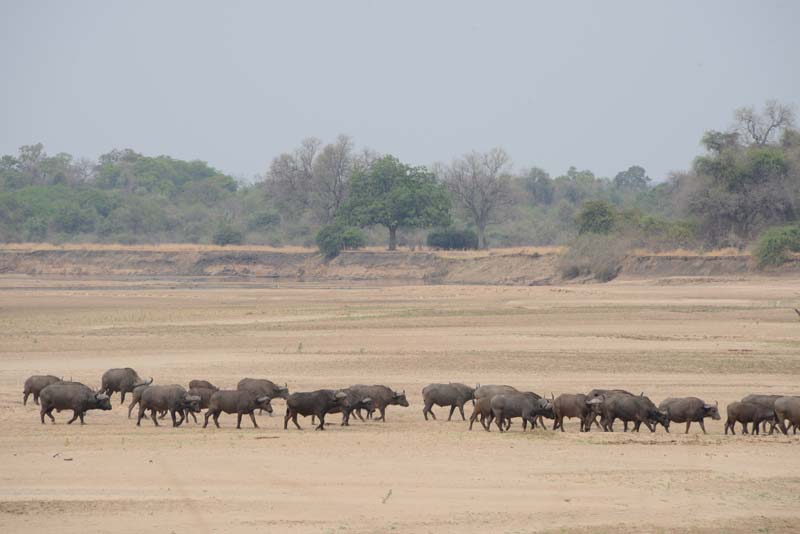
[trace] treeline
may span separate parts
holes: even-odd
[[[372,243],[415,247],[429,243],[441,247],[474,247],[566,244],[584,240],[600,244],[602,235],[617,244],[655,248],[694,247],[746,247],[767,229],[796,223],[800,198],[800,136],[790,107],[771,101],[759,112],[747,107],[735,112],[735,126],[726,131],[708,131],[702,138],[703,151],[689,169],[654,184],[643,167],[633,165],[608,178],[572,167],[556,177],[539,168],[513,170],[510,156],[502,149],[471,153],[428,168],[406,164],[391,156],[359,148],[345,135],[327,144],[313,138],[303,140],[297,148],[277,156],[257,183],[245,184],[201,161],[184,161],[165,156],[146,156],[129,149],[112,151],[92,161],[65,154],[48,155],[41,144],[21,147],[18,153],[0,158],[0,241],[99,242],[142,243],[173,242],[233,244],[310,245],[322,242],[335,254],[337,249]]]

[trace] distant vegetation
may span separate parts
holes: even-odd
[[[0,241],[156,243],[169,242],[319,246],[328,256],[335,250],[385,243],[388,247],[429,245],[438,248],[575,244],[573,258],[562,267],[567,274],[593,273],[602,279],[613,273],[613,261],[607,257],[594,267],[579,257],[603,248],[604,256],[617,257],[619,247],[676,248],[754,247],[762,266],[779,264],[796,250],[800,195],[800,132],[795,129],[792,108],[770,101],[761,112],[746,107],[735,112],[735,126],[726,131],[708,131],[700,140],[704,149],[690,168],[654,184],[643,167],[633,165],[608,178],[573,167],[555,178],[538,167],[513,171],[510,157],[501,149],[469,153],[448,163],[427,168],[409,165],[391,156],[356,148],[346,135],[326,145],[313,137],[274,159],[255,184],[244,184],[201,161],[184,161],[165,156],[147,156],[128,149],[111,151],[92,161],[65,154],[48,155],[41,144],[22,146],[17,154],[0,158]],[[600,244],[613,242],[611,249]]]

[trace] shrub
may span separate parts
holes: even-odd
[[[212,237],[212,242],[217,245],[223,246],[228,245],[238,245],[242,244],[244,237],[243,232],[228,223],[221,223],[215,231]]]
[[[777,227],[769,229],[762,234],[758,242],[755,252],[758,267],[763,268],[769,266],[777,266],[786,262],[789,258],[789,252],[800,252],[800,226],[790,226],[788,227]]]
[[[578,215],[576,220],[580,234],[588,233],[607,234],[614,228],[617,216],[614,206],[604,200],[586,201]]]
[[[427,245],[434,248],[448,250],[455,250],[478,249],[478,239],[477,235],[474,231],[466,229],[460,230],[453,228],[445,228],[430,232],[427,237]]]
[[[362,231],[358,228],[341,224],[333,224],[323,227],[317,234],[316,239],[316,243],[321,253],[328,259],[332,259],[339,255],[342,250],[362,248],[366,245],[366,238]]]
[[[598,281],[605,282],[612,280],[618,275],[630,246],[628,241],[617,236],[585,235],[577,238],[570,247],[561,257],[559,261],[559,267],[563,278],[570,279],[582,275],[586,276],[591,275]]]

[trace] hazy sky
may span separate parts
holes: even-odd
[[[43,141],[49,153],[65,152],[94,158],[113,148],[129,147],[146,154],[203,160],[241,178],[264,172],[273,156],[294,147],[307,135],[329,140],[344,132],[358,143],[417,165],[449,160],[469,150],[502,146],[511,153],[516,169],[536,164],[556,176],[572,165],[609,177],[632,164],[642,164],[655,179],[688,166],[700,149],[698,141],[704,130],[728,128],[735,107],[762,104],[768,97],[800,105],[800,1],[583,2],[353,1],[286,2],[114,1],[50,2],[0,0],[0,154],[15,153],[20,145]]]

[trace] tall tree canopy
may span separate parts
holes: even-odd
[[[389,250],[396,250],[398,227],[425,227],[449,224],[450,201],[445,187],[437,181],[435,176],[423,167],[413,167],[402,163],[395,157],[388,155],[378,159],[366,168],[353,175],[350,186],[351,191],[346,212],[349,219],[356,224],[363,226],[379,224],[387,227],[389,231]]]

